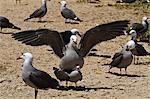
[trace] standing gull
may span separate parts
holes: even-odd
[[[135,43],[132,41],[131,41],[127,42],[127,43],[123,48],[121,52],[117,53],[113,56],[112,61],[110,64],[110,68],[109,71],[110,73],[110,69],[114,67],[120,68],[120,75],[121,73],[121,69],[124,68],[125,68],[125,71],[127,75],[127,70],[126,72],[127,67],[131,64],[133,59],[132,53],[133,52],[129,51],[135,47]]]
[[[9,28],[21,30],[22,29],[16,26],[10,22],[9,21],[6,17],[0,16],[0,24],[1,32],[3,28]]]
[[[24,20],[25,21],[26,21],[33,18],[39,18],[39,23],[41,20],[41,18],[45,16],[47,12],[47,6],[46,1],[48,0],[42,0],[42,6],[38,9],[33,12],[29,17]]]
[[[67,23],[67,19],[69,22],[69,20],[73,20],[77,21],[82,22],[82,20],[76,16],[76,14],[70,9],[66,7],[67,5],[66,1],[61,1],[60,4],[61,4],[60,8],[61,14],[65,19],[65,23]]]
[[[150,55],[150,53],[146,51],[144,47],[142,46],[144,45],[138,44],[138,43],[136,39],[137,39],[137,34],[135,30],[131,30],[129,33],[129,35],[131,35],[132,36],[131,41],[132,39],[135,43],[135,48],[131,50],[134,56],[134,64],[139,64],[138,59],[139,61],[139,56],[143,56]],[[137,55],[137,60],[136,58]]]
[[[135,30],[137,34],[137,37],[140,37],[138,36],[145,34],[143,33],[147,32],[148,28],[149,25],[147,20],[149,19],[145,16],[142,18],[142,22],[140,23],[133,23],[129,30],[130,33],[131,30]]]
[[[31,87],[35,89],[35,99],[36,99],[38,91],[38,89],[45,89],[52,88],[54,89],[58,87],[59,85],[58,81],[50,76],[50,75],[43,71],[37,69],[32,66],[32,63],[33,57],[31,53],[24,53],[23,55],[16,59],[24,59],[22,70],[22,78],[25,83]]]
[[[20,32],[12,34],[13,38],[15,38],[15,40],[22,41],[20,42],[27,44],[25,45],[38,46],[43,45],[47,45],[51,46],[55,54],[61,59],[60,62],[59,67],[64,70],[73,70],[77,67],[75,66],[80,66],[80,68],[82,68],[84,63],[84,58],[95,45],[101,42],[109,40],[118,37],[116,36],[124,35],[124,31],[127,27],[129,23],[130,22],[126,20],[122,20],[120,21],[116,21],[105,24],[99,25],[88,30],[85,33],[82,37],[79,43],[80,44],[77,44],[77,40],[75,37],[75,35],[71,36],[70,42],[66,47],[65,45],[59,32],[58,32],[54,30],[45,29],[41,29],[34,31],[34,30],[32,31]]]

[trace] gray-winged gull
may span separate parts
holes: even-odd
[[[61,4],[60,8],[61,14],[65,19],[65,23],[66,23],[70,20],[73,20],[81,22],[83,21],[78,17],[76,15],[72,10],[66,7],[67,5],[66,1],[62,1],[60,2]],[[67,22],[67,20],[68,20],[68,21]]]
[[[67,82],[70,81],[70,82],[74,82],[77,87],[77,83],[76,85],[77,82],[82,80],[82,74],[80,70],[80,66],[75,66],[77,67],[73,70],[68,72],[63,70],[60,68],[53,67],[54,73],[58,80],[59,79],[61,81],[66,81],[66,85],[67,87]]]
[[[13,24],[9,21],[10,20],[5,17],[1,16],[0,17],[0,24],[1,32],[3,28],[9,28],[21,30],[22,29],[18,27]]]
[[[46,1],[48,0],[42,0],[42,6],[38,9],[33,12],[29,17],[24,20],[25,21],[26,21],[33,18],[39,18],[39,23],[41,20],[41,18],[45,16],[47,12],[47,6]],[[51,0],[49,0],[49,1],[50,1]]]
[[[111,61],[110,66],[109,73],[110,71],[110,69],[114,67],[120,68],[120,75],[121,73],[121,69],[124,68],[125,68],[125,71],[127,75],[127,71],[126,70],[128,66],[132,63],[133,57],[132,53],[133,52],[129,51],[135,47],[135,42],[131,40],[132,41],[127,42],[121,51],[122,52],[116,53],[115,54],[112,59],[112,63]]]
[[[23,55],[16,59],[24,59],[24,61],[22,67],[22,78],[25,83],[31,87],[35,89],[35,99],[36,99],[38,91],[38,89],[43,89],[52,88],[54,89],[59,87],[59,83],[56,79],[52,78],[49,74],[43,71],[39,70],[32,66],[32,63],[33,57],[31,53],[24,53]]]
[[[47,45],[51,46],[55,54],[61,59],[60,62],[59,67],[64,70],[74,70],[76,66],[80,66],[80,68],[82,68],[84,63],[84,59],[83,59],[95,45],[101,42],[106,41],[111,39],[116,38],[116,36],[124,35],[124,30],[128,27],[129,21],[125,20],[120,20],[122,21],[116,21],[105,24],[99,25],[88,30],[85,33],[82,37],[78,45],[76,42],[76,39],[71,39],[70,43],[66,47],[65,45],[59,32],[58,32],[54,30],[45,29],[41,29],[34,31],[35,30],[31,31],[31,30],[24,32],[25,31],[12,34],[12,37],[16,39],[14,40],[22,41],[20,42],[27,44],[25,45],[38,46],[43,45]],[[74,35],[73,35],[74,37],[76,36]]]
[[[76,87],[77,87],[77,82],[82,80],[82,74],[80,70],[80,66],[76,66],[75,70],[74,70],[70,73],[69,74],[69,80],[70,82],[74,82]]]
[[[146,55],[150,55],[150,52],[147,52],[145,49],[142,44],[138,44],[138,43],[136,39],[138,39],[136,38],[137,37],[137,34],[135,30],[131,30],[129,33],[132,36],[131,40],[133,40],[135,42],[135,48],[131,50],[134,56],[134,64],[138,64],[139,62],[138,61],[139,60],[139,57],[138,56],[146,56]],[[135,56],[137,56],[137,59],[136,58]],[[137,60],[137,61],[136,61]]]
[[[147,22],[148,19],[145,15],[142,19],[142,22],[140,23],[133,23],[129,30],[130,33],[131,30],[135,30],[137,34],[137,36],[139,36],[145,33],[146,32],[147,32],[149,25],[148,20]]]

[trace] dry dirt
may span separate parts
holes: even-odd
[[[51,89],[47,90],[39,90],[38,99],[77,99],[75,98],[84,99],[145,99],[150,99],[150,56],[140,57],[140,65],[136,65],[132,64],[128,68],[127,73],[128,71],[128,76],[118,76],[119,72],[119,69],[115,68],[112,69],[113,74],[108,73],[108,66],[104,66],[102,65],[108,63],[112,60],[110,58],[87,56],[85,59],[85,63],[82,69],[83,76],[83,80],[77,83],[79,86],[86,87],[81,89],[63,90],[65,91]],[[146,8],[144,9],[138,8],[134,9],[133,7],[129,8],[124,8],[112,6],[107,4],[115,4],[115,0],[103,0],[98,4],[83,3],[79,3],[75,0],[67,0],[69,7],[73,9],[80,18],[84,20],[84,22],[77,24],[65,24],[63,19],[60,14],[59,9],[59,5],[58,0],[52,0],[49,2],[47,2],[48,10],[48,14],[42,19],[47,22],[42,23],[34,22],[24,22],[23,20],[31,13],[37,8],[40,7],[41,1],[39,0],[22,0],[21,4],[15,4],[15,0],[0,0],[0,15],[9,18],[11,22],[20,27],[24,30],[42,28],[49,28],[54,29],[60,31],[68,30],[73,28],[77,28],[83,33],[87,30],[99,24],[110,22],[116,20],[126,19],[131,20],[131,23],[136,22],[140,22],[142,16],[146,16],[150,18],[150,10]],[[17,61],[16,58],[21,55],[22,52],[31,52],[34,57],[33,63],[36,68],[46,71],[53,77],[56,77],[53,73],[52,66],[58,66],[60,59],[53,54],[52,52],[48,51],[49,47],[45,46],[33,47],[22,44],[16,41],[11,37],[11,33],[16,32],[16,30],[8,29],[4,29],[0,36],[0,72],[0,99],[33,99],[34,94],[34,90],[30,87],[25,85],[21,78],[21,65],[23,61]],[[125,36],[121,36],[114,39],[97,45],[96,48],[99,50],[95,53],[98,55],[112,55],[116,52],[120,50],[122,45],[127,42],[130,38]],[[150,51],[150,46],[144,44],[145,48]],[[74,86],[75,85],[69,82],[70,86]],[[61,83],[64,85],[66,83]]]

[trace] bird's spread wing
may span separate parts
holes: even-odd
[[[65,32],[61,32],[60,34],[66,46],[70,41],[70,38],[72,34],[72,32],[70,31],[63,31]]]
[[[80,55],[84,57],[87,55],[91,48],[97,44],[98,43],[103,42],[101,41],[105,41],[115,38],[117,36],[124,35],[124,30],[128,27],[129,21],[127,20],[123,20],[121,21],[115,21],[110,23],[99,25],[87,31],[86,32],[82,38],[81,37],[80,46]]]
[[[147,55],[149,52],[146,51],[144,47],[140,44],[137,44],[135,48],[140,55]]]
[[[53,30],[45,29],[39,29],[35,30],[29,30],[16,33],[12,34],[12,37],[16,39],[14,40],[22,41],[20,42],[27,44],[25,45],[38,46],[43,45],[47,45],[51,46],[57,56],[61,57],[59,58],[63,57],[63,50],[64,44],[59,32]]]
[[[116,53],[112,59],[114,60],[109,64],[112,66],[117,66],[121,61],[123,57],[123,54],[121,53]]]

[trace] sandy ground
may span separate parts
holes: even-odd
[[[51,89],[47,90],[40,90],[38,94],[38,99],[77,99],[75,98],[84,99],[150,99],[150,56],[140,57],[140,65],[133,65],[129,66],[127,71],[129,75],[125,76],[118,76],[119,72],[119,69],[115,68],[112,69],[112,74],[108,73],[108,66],[103,66],[103,65],[111,62],[111,58],[88,56],[85,59],[85,63],[82,69],[83,76],[83,80],[77,83],[80,86],[82,86],[82,88],[73,89],[69,90],[55,90]],[[108,4],[115,4],[115,0],[103,0],[98,4],[82,3],[78,3],[74,0],[67,0],[69,7],[73,9],[80,18],[84,20],[84,22],[77,24],[65,24],[63,19],[60,14],[59,9],[59,5],[58,0],[54,0],[47,2],[48,10],[48,14],[42,19],[47,22],[42,23],[32,22],[24,22],[23,20],[31,13],[37,8],[40,7],[41,1],[39,0],[22,0],[21,4],[15,4],[15,0],[0,0],[0,15],[9,18],[11,22],[20,27],[24,30],[42,28],[47,28],[54,29],[60,31],[68,30],[74,28],[78,29],[83,33],[87,30],[99,24],[110,22],[116,20],[126,19],[131,20],[131,23],[136,22],[140,22],[141,18],[145,15],[150,18],[150,11],[148,6],[144,9],[140,7],[136,8],[131,7],[129,8],[124,8],[112,6],[108,6]],[[11,37],[11,33],[16,32],[16,30],[8,29],[4,29],[0,36],[0,72],[0,99],[33,99],[34,94],[34,90],[30,87],[25,85],[21,78],[21,65],[23,61],[17,61],[16,58],[21,55],[22,52],[31,52],[34,57],[33,63],[36,68],[43,70],[49,73],[52,77],[56,77],[53,73],[52,66],[58,66],[60,59],[54,55],[52,52],[46,51],[50,48],[46,46],[33,47],[22,44],[16,41]],[[112,56],[116,52],[120,50],[122,45],[127,42],[130,38],[125,36],[121,36],[114,39],[97,45],[96,48],[99,50],[95,53],[98,55],[107,55]],[[150,51],[150,46],[143,44],[146,49]],[[75,85],[69,82],[70,86],[74,86]],[[36,22],[36,19],[31,20]],[[66,83],[61,83],[64,85]]]

